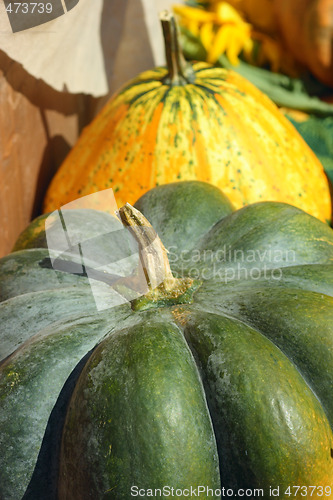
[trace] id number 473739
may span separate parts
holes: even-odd
[[[41,14],[46,13],[50,14],[53,8],[52,3],[48,2],[49,3],[37,2],[10,2],[6,7],[6,11],[9,13],[34,14],[32,13]]]
[[[298,495],[306,497],[326,497],[331,497],[332,488],[329,486],[288,486],[288,487],[283,494],[290,497],[294,497]]]

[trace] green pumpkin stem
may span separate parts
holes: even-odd
[[[132,308],[136,310],[175,304],[191,303],[194,291],[201,285],[200,281],[189,278],[175,278],[172,273],[167,255],[167,251],[154,229],[142,213],[127,203],[126,205],[119,209],[119,215],[124,225],[130,229],[138,243],[141,263],[148,286],[148,292],[144,295],[132,301]]]
[[[172,274],[167,256],[167,252],[163,244],[154,229],[142,213],[128,203],[119,210],[119,214],[124,225],[129,228],[137,241],[139,245],[140,258],[149,289],[153,289],[160,285],[161,281],[166,281],[170,287],[174,279]]]
[[[177,24],[173,15],[167,11],[160,12],[160,19],[162,26],[165,44],[165,50],[168,72],[167,76],[164,78],[163,82],[168,85],[175,86],[183,86],[193,82],[195,78],[195,75],[191,65],[187,63],[184,57],[180,46],[178,30]]]

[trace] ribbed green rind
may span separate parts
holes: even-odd
[[[69,241],[76,243],[78,241],[83,242],[99,235],[103,235],[115,230],[122,228],[120,222],[113,216],[105,212],[89,209],[72,209],[62,211],[65,225],[68,230]],[[24,231],[20,235],[14,246],[12,251],[35,248],[53,248],[52,243],[60,244],[59,240],[47,240],[45,229],[48,231],[54,231],[55,227],[59,227],[61,222],[57,211],[50,214],[44,214],[34,219]]]
[[[321,401],[333,428],[333,400],[332,396],[333,378],[333,298],[326,295],[299,289],[287,289],[283,290],[257,288],[253,286],[251,291],[234,290],[231,294],[223,293],[223,288],[207,282],[206,294],[204,285],[199,291],[196,298],[198,303],[206,310],[222,315],[232,315],[259,330],[279,347],[297,367]],[[206,300],[209,295],[209,301]]]
[[[317,219],[292,206],[274,202],[263,202],[247,206],[226,217],[219,222],[206,234],[202,238],[198,245],[188,254],[185,269],[197,268],[200,273],[204,273],[205,279],[212,278],[225,278],[231,281],[249,276],[255,279],[259,275],[255,271],[250,275],[251,270],[278,269],[291,266],[314,264],[333,264],[333,232],[331,228]]]
[[[172,323],[146,319],[140,325],[120,331],[106,339],[95,351],[81,374],[70,405],[65,426],[62,449],[59,493],[61,500],[102,499],[121,499],[128,500],[131,496],[131,486],[147,489],[162,488],[166,486],[182,489],[206,485],[214,489],[220,488],[215,440],[202,386],[194,360],[179,329]],[[200,499],[208,498],[201,494]]]
[[[205,390],[210,408],[219,449],[222,486],[232,488],[262,488],[265,500],[270,498],[269,487],[280,488],[279,498],[286,498],[284,493],[289,485],[317,485],[330,486],[333,478],[333,462],[331,454],[333,446],[333,435],[324,412],[319,402],[291,361],[272,343],[258,332],[239,321],[214,314],[192,312],[185,326],[185,334],[202,369]]]
[[[20,234],[14,245],[12,252],[18,251],[26,249],[37,248],[47,248],[47,244],[45,232],[45,221],[49,216],[51,214],[43,214],[34,219]]]
[[[78,317],[83,310],[85,314],[91,314],[96,313],[96,304],[90,287],[71,287],[50,290],[28,293],[21,295],[0,303],[0,323],[2,331],[0,349],[0,361],[12,353],[22,344],[35,334],[49,325],[62,319],[73,316]]]
[[[221,293],[232,296],[232,294],[241,292],[248,293],[258,289],[274,290],[281,293],[287,289],[297,289],[333,296],[333,264],[311,264],[307,265],[285,267],[274,269],[259,269],[255,267],[251,272],[251,268],[245,270],[238,276],[237,269],[233,268],[224,273],[216,273],[215,279],[210,279],[206,281],[205,289],[208,291],[211,285],[214,289],[220,288]],[[256,262],[252,265],[256,266]]]
[[[51,266],[42,268],[42,264],[45,259],[49,259],[49,252],[45,249],[31,249],[13,253],[0,259],[0,302],[27,293],[38,291],[69,287],[76,285],[84,286],[89,284],[88,279],[78,275],[53,270]]]
[[[136,202],[135,207],[143,213],[157,232],[163,243],[170,251],[170,253],[177,255],[182,251],[192,247],[213,225],[226,216],[233,212],[234,208],[226,196],[217,188],[207,183],[195,181],[173,183],[157,187],[144,195]],[[172,263],[172,254],[169,259]]]
[[[104,272],[107,284],[135,271],[138,265],[138,245],[135,239],[116,217],[104,212],[85,209],[80,210],[63,210],[61,219],[58,211],[46,216],[42,216],[35,221],[23,232],[15,246],[16,251],[0,260],[0,280],[2,284],[0,291],[0,301],[27,292],[70,286],[74,284],[89,284],[88,275],[90,279]],[[96,279],[104,279],[99,275]],[[73,261],[73,265],[67,264]]]
[[[33,337],[4,362],[0,367],[0,498],[4,500],[20,500],[25,492],[33,472],[49,417],[64,384],[77,363],[120,321],[124,321],[129,311],[119,310],[109,319],[110,313],[88,316],[81,315],[53,323]]]

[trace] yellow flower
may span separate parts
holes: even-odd
[[[244,21],[240,14],[228,3],[224,1],[220,1],[213,5],[213,10],[216,14],[217,21],[220,23],[226,23],[243,24]]]
[[[207,61],[211,63],[215,63],[221,54],[225,53],[232,64],[235,65],[239,64],[239,54],[244,50],[247,52],[252,51],[253,43],[249,34],[248,30],[241,26],[229,24],[224,24],[217,31],[213,42],[207,51]]]
[[[228,3],[224,1],[217,1],[211,6],[211,10],[206,10],[202,8],[197,8],[184,5],[175,5],[173,9],[175,13],[179,18],[180,24],[187,28],[192,34],[199,37],[207,53],[207,61],[215,64],[221,54],[226,53],[231,63],[235,65],[239,63],[239,55],[242,51],[251,52],[253,45],[251,38],[251,25],[245,22],[237,10]]]
[[[178,15],[185,20],[194,20],[198,22],[210,22],[214,21],[216,17],[214,13],[204,10],[204,9],[192,7],[184,5],[174,5],[173,8],[174,13]]]
[[[266,33],[274,34],[277,30],[276,18],[273,6],[275,0],[228,0],[228,3],[244,18],[245,18],[258,29],[262,30]],[[205,0],[205,5],[207,10],[215,10],[217,6],[221,3],[221,0]]]
[[[226,54],[231,64],[235,65],[239,64],[239,57],[241,53],[248,62],[261,66],[269,66],[273,72],[281,71],[291,76],[297,76],[299,68],[295,61],[285,49],[279,38],[273,8],[273,0],[229,0],[228,2],[220,0],[201,0],[197,8],[186,5],[175,5],[173,9],[179,19],[179,23],[190,31],[193,35],[198,37],[206,51],[206,60],[214,65],[222,54]],[[255,43],[258,47],[258,53],[254,58],[254,49]]]

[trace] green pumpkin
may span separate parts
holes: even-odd
[[[181,498],[194,491],[200,499],[225,497],[227,489],[262,490],[261,498],[271,498],[270,488],[279,489],[276,498],[287,498],[288,486],[323,486],[323,497],[332,499],[333,459],[333,265],[333,231],[322,222],[292,206],[275,202],[263,202],[234,211],[219,189],[194,180],[157,187],[143,196],[136,205],[160,235],[163,246],[150,227],[142,231],[143,217],[126,205],[120,212],[128,232],[116,218],[102,212],[79,211],[73,216],[79,225],[78,239],[86,238],[87,262],[83,273],[76,252],[59,256],[56,271],[51,264],[40,219],[22,235],[15,252],[0,260],[1,299],[0,310],[1,338],[0,393],[0,498],[5,500],[38,499],[80,500],[129,499],[134,494],[158,498],[153,489]],[[142,297],[132,255],[139,249],[143,270],[149,287]],[[119,258],[124,257],[124,276],[134,272],[131,280],[119,275]],[[293,498],[304,498],[304,491],[291,491]],[[165,279],[158,285],[158,270],[164,269]],[[309,498],[320,496],[320,489],[307,492]],[[99,272],[89,276],[86,270],[98,267]],[[97,235],[96,227],[107,228]]]

